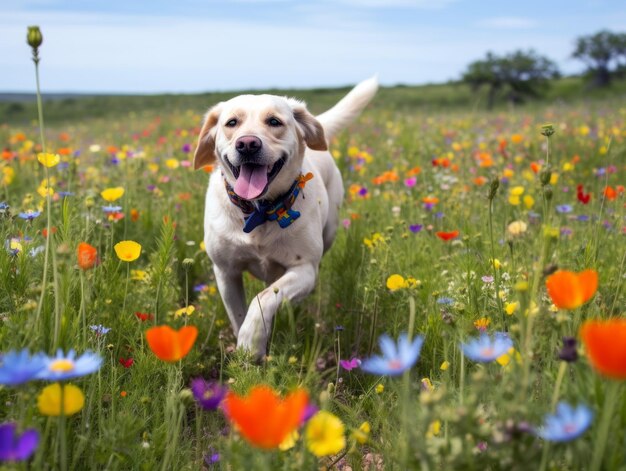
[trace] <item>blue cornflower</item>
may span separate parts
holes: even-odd
[[[436,300],[436,302],[439,304],[446,305],[450,305],[454,303],[454,299],[453,299],[449,297],[441,297]]]
[[[45,357],[46,367],[36,376],[40,379],[58,381],[88,375],[100,369],[102,361],[100,356],[89,351],[86,352],[77,359],[75,350],[70,350],[66,357],[60,348],[55,357]]]
[[[31,221],[36,218],[41,214],[41,211],[28,210],[24,212],[20,212],[18,215],[19,218],[26,220]]]
[[[123,208],[120,206],[109,205],[107,206],[102,206],[102,210],[106,213],[121,212]]]
[[[91,325],[90,328],[93,331],[99,336],[107,334],[111,329],[111,328],[104,327],[103,325]]]
[[[64,197],[74,196],[74,194],[73,192],[65,191],[59,191],[58,194],[59,196]]]
[[[590,219],[588,215],[578,215],[576,219],[581,222],[586,222]]]
[[[420,352],[424,339],[422,336],[416,336],[410,343],[406,334],[400,334],[397,345],[388,335],[384,334],[379,339],[379,343],[383,356],[376,356],[363,360],[360,368],[365,372],[378,375],[387,375],[394,376],[399,375],[413,366],[419,358]]]
[[[17,424],[12,422],[0,424],[0,462],[13,461],[22,461],[28,459],[35,451],[39,443],[39,433],[34,429],[29,429],[20,434],[17,433]]]
[[[562,204],[564,205],[557,205],[555,208],[556,211],[561,214],[564,214],[572,212],[573,208],[571,205],[567,204]]]
[[[575,407],[563,402],[557,404],[556,414],[549,414],[544,417],[544,422],[542,426],[535,430],[535,434],[547,441],[564,442],[573,440],[579,436],[587,430],[591,424],[593,419],[593,413],[590,408],[582,404]]]
[[[16,386],[37,378],[38,373],[42,371],[46,365],[46,356],[40,353],[32,356],[26,348],[18,352],[13,350],[3,355],[0,360],[0,384],[11,386]]]
[[[473,339],[466,343],[462,343],[461,347],[465,356],[476,362],[490,362],[507,353],[509,349],[513,347],[513,343],[508,334],[501,332],[496,332],[492,338],[488,334],[484,333],[477,339]]]
[[[5,211],[9,209],[10,207],[8,203],[4,202],[0,202],[0,211]]]

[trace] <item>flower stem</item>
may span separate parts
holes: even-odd
[[[599,425],[595,443],[590,471],[600,471],[604,455],[604,451],[606,446],[610,425],[612,421],[616,404],[619,397],[619,392],[621,384],[619,381],[612,381],[607,385],[603,410]]]
[[[60,460],[60,469],[63,471],[67,471],[67,447],[65,427],[66,423],[65,410],[65,386],[62,384],[60,384],[60,413],[59,418]]]
[[[128,291],[128,287],[130,275],[130,263],[127,262],[126,265],[127,265],[127,269],[125,287],[123,303],[122,314],[125,315],[125,310],[127,295]]]

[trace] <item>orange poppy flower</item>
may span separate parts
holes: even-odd
[[[246,397],[239,396],[232,391],[228,393],[223,403],[225,413],[228,418],[237,428],[243,437],[255,446],[265,449],[272,449],[277,447],[301,424],[308,401],[308,395],[305,390],[299,389],[289,394],[283,399],[269,386],[261,385],[252,388]]]
[[[441,232],[443,231],[436,232],[436,236],[440,238],[442,240],[447,242],[448,241],[455,238],[459,236],[459,232],[460,231],[456,230],[455,231],[445,232]]]
[[[604,195],[607,199],[612,201],[613,200],[616,198],[617,194],[617,192],[610,186],[606,186],[604,190]]]
[[[172,362],[178,361],[187,355],[193,346],[198,334],[198,329],[194,326],[186,326],[177,331],[166,325],[149,328],[146,332],[146,337],[149,347],[156,356],[163,361]]]
[[[586,348],[587,354],[592,365],[598,372],[610,378],[623,380],[626,379],[626,319],[622,318],[615,318],[606,321],[590,320],[584,323],[580,330],[580,334],[583,342]]]
[[[533,173],[538,174],[541,169],[541,165],[539,163],[535,162],[531,162],[530,167],[531,165],[531,171],[532,169]]]
[[[77,248],[77,258],[79,267],[83,270],[87,270],[92,268],[96,265],[97,261],[97,249],[89,244],[81,241]]]
[[[578,273],[565,270],[559,270],[546,279],[546,288],[553,302],[558,308],[565,309],[574,309],[589,301],[596,292],[598,284],[598,276],[596,271],[592,269],[588,269]]]

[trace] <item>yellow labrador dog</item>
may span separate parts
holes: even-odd
[[[374,96],[379,86],[375,77],[359,84],[331,109],[316,117],[309,112],[304,103],[293,99],[270,95],[242,95],[216,105],[208,111],[201,129],[194,159],[195,169],[217,162],[216,169],[211,175],[206,197],[204,245],[212,262],[218,288],[240,347],[259,357],[265,354],[273,318],[283,300],[297,301],[313,291],[322,255],[332,245],[338,225],[338,215],[344,192],[340,173],[328,149],[328,141],[354,119]],[[267,288],[261,291],[247,306],[242,277],[245,270],[267,283]]]

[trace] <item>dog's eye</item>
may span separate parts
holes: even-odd
[[[226,122],[225,125],[227,127],[233,127],[237,125],[237,119],[233,118]]]
[[[276,127],[282,126],[282,122],[276,118],[274,117],[272,117],[267,120],[267,123],[269,126]]]

